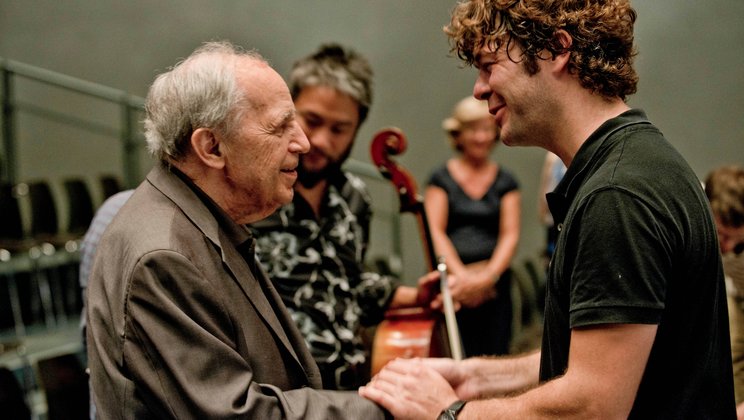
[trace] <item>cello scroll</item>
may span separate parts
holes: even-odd
[[[383,176],[392,182],[398,192],[400,204],[400,212],[409,212],[417,216],[428,263],[428,268],[432,271],[436,269],[437,262],[423,205],[423,199],[418,195],[415,181],[412,175],[405,169],[399,166],[390,156],[400,155],[407,149],[407,138],[400,129],[392,127],[381,130],[374,136],[371,146],[371,157],[373,162]]]

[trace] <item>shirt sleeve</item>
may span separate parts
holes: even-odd
[[[432,186],[438,187],[444,189],[445,191],[448,190],[448,187],[446,179],[444,165],[434,170],[430,175],[427,181],[427,185]]]
[[[357,287],[357,293],[359,305],[361,310],[360,323],[365,326],[369,326],[379,324],[384,318],[385,313],[393,297],[396,290],[400,285],[400,281],[392,276],[381,275],[372,271],[361,272],[360,281]]]
[[[567,220],[572,237],[565,242],[575,244],[575,249],[567,249],[567,255],[573,254],[573,265],[570,274],[570,327],[608,323],[629,323],[658,324],[666,297],[667,284],[670,280],[671,264],[670,248],[663,223],[655,212],[639,198],[619,189],[609,188],[588,196],[572,221]]]
[[[507,170],[502,168],[501,170],[503,174],[504,178],[503,191],[502,195],[515,190],[519,190],[519,184],[515,176],[511,172]]]

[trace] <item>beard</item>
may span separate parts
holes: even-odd
[[[316,149],[311,151],[310,153],[320,153],[325,157],[328,163],[320,169],[310,170],[305,166],[304,161],[305,155],[300,155],[300,161],[297,169],[298,173],[298,181],[304,188],[311,188],[318,184],[320,181],[331,178],[341,172],[341,168],[346,159],[348,158],[351,152],[351,144],[348,149],[340,156],[336,159]]]

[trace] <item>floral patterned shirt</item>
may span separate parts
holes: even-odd
[[[380,322],[399,282],[392,278],[368,271],[364,268],[364,258],[368,243],[371,214],[370,198],[363,180],[349,173],[340,173],[330,180],[326,197],[322,205],[320,221],[316,218],[309,205],[300,194],[295,193],[293,202],[281,208],[271,216],[250,226],[257,239],[257,255],[304,337],[323,375],[324,388],[355,389],[366,381],[366,375],[359,373],[369,357],[359,334],[361,326],[371,326]]]

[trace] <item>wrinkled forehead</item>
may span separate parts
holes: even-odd
[[[279,101],[287,102],[291,105],[291,100],[288,87],[281,76],[270,66],[265,62],[249,58],[242,58],[243,62],[239,64],[236,74],[237,82],[245,97],[244,98],[248,105],[255,109],[260,109]]]
[[[270,79],[275,75],[279,76],[267,63],[248,56],[236,58],[234,63],[236,79],[243,85],[249,86],[259,84],[258,81],[266,81]]]

